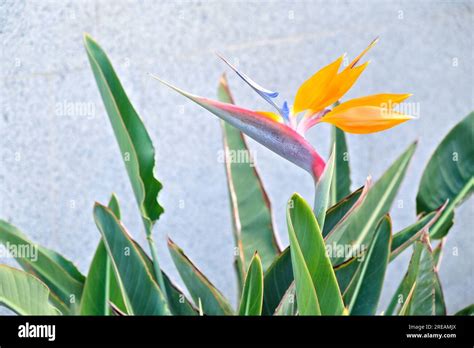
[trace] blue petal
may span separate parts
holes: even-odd
[[[240,71],[227,60],[222,56],[220,54],[216,53],[218,56],[220,58],[240,77],[265,100],[278,110],[278,111],[283,117],[282,111],[275,103],[272,99],[277,97],[280,93],[266,89],[255,82],[246,75]]]
[[[289,107],[287,101],[285,101],[282,106],[280,113],[284,119],[287,124],[290,121],[289,116],[290,112]]]

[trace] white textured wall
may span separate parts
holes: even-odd
[[[413,1],[328,1],[268,2],[246,1],[222,2],[120,1],[0,1],[1,70],[0,165],[0,217],[17,225],[34,240],[63,253],[86,272],[99,237],[91,215],[93,201],[106,202],[111,192],[117,192],[122,205],[124,223],[140,242],[145,240],[129,182],[82,45],[82,32],[90,32],[108,53],[132,101],[142,116],[157,149],[157,175],[164,185],[160,200],[166,210],[155,230],[164,269],[176,275],[165,245],[165,235],[171,236],[222,291],[234,301],[236,293],[232,262],[233,243],[223,165],[217,161],[221,143],[220,127],[216,118],[162,86],[147,75],[152,72],[196,94],[214,97],[217,81],[225,66],[212,54],[217,49],[232,60],[238,59],[243,70],[265,86],[278,90],[291,101],[299,83],[343,52],[354,58],[376,35],[382,39],[368,56],[372,62],[348,97],[383,92],[411,92],[420,109],[420,118],[385,132],[372,135],[350,135],[349,142],[354,188],[362,184],[367,174],[377,178],[415,138],[420,142],[398,197],[404,207],[392,209],[395,231],[415,221],[415,197],[422,170],[435,147],[450,128],[473,109],[473,33],[473,3],[469,1],[443,2]],[[473,203],[472,199],[457,211],[455,225],[449,235],[441,272],[448,308],[452,312],[473,301]],[[295,190],[310,199],[312,194],[311,180],[306,174],[252,141],[252,148],[272,202],[282,241],[287,244],[284,210],[287,199]],[[409,256],[408,251],[390,266],[382,301],[384,307],[405,271]],[[246,85],[230,74],[230,83],[239,104],[250,108],[265,107]],[[319,126],[310,132],[310,140],[326,157],[328,146],[328,127]],[[69,105],[79,108],[71,114],[60,109]]]

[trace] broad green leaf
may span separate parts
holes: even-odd
[[[162,187],[161,183],[154,177],[155,153],[151,139],[142,121],[129,100],[105,52],[89,35],[85,35],[84,42],[88,57],[101,95],[119,146],[132,186],[138,206],[145,224],[147,234],[151,234],[151,227],[163,212],[163,208],[159,205],[157,200],[158,194]]]
[[[351,184],[350,175],[349,158],[347,144],[344,131],[332,125],[331,130],[332,141],[335,145],[335,162],[333,179],[331,183],[330,204],[332,206],[343,199],[350,194],[350,186]]]
[[[81,301],[80,311],[81,315],[112,315],[112,310],[109,302],[113,303],[119,311],[126,313],[125,303],[108,255],[103,241],[101,237],[90,267],[85,283]],[[120,209],[117,197],[113,194],[109,202],[108,206],[117,218],[120,219]]]
[[[264,279],[264,300],[263,315],[272,315],[279,304],[288,288],[294,280],[291,262],[291,256],[289,248],[285,248],[282,252],[274,261],[265,274]],[[324,230],[326,234],[338,224],[349,216],[355,207],[359,206],[365,197],[371,182],[367,181],[365,186],[357,190],[332,207],[327,210]],[[338,283],[340,275],[346,272],[346,269],[335,268]],[[353,273],[341,275],[350,277],[347,281],[353,276]]]
[[[474,304],[472,304],[468,306],[455,313],[456,316],[473,316],[474,314]]]
[[[294,194],[289,202],[287,213],[288,228],[290,237],[290,248],[292,255],[293,271],[295,278],[299,314],[304,314],[301,308],[307,298],[302,297],[303,292],[307,292],[313,295],[311,289],[306,289],[308,286],[306,277],[308,273],[315,291],[318,305],[322,315],[342,315],[344,307],[341,295],[334,272],[329,258],[326,252],[325,244],[316,219],[311,208],[300,195]],[[302,279],[298,279],[298,273],[303,276]],[[309,303],[312,304],[313,299],[309,299]],[[303,256],[303,260],[299,259]]]
[[[287,290],[281,300],[275,311],[274,315],[279,316],[293,316],[297,314],[297,307],[296,294],[295,283],[293,282]]]
[[[388,263],[390,254],[391,234],[391,218],[387,215],[381,219],[376,228],[375,233],[366,253],[364,258],[361,262],[353,279],[349,285],[344,295],[345,304],[347,304],[350,315],[375,315],[382,288],[386,270]]]
[[[232,219],[235,242],[239,252],[237,258],[238,276],[241,289],[246,271],[254,254],[257,250],[262,260],[263,269],[266,270],[280,252],[274,230],[270,201],[266,193],[245,140],[244,135],[237,129],[226,122],[222,121],[224,156]],[[229,88],[224,74],[220,81],[218,89],[218,99],[223,102],[234,104]]]
[[[411,301],[406,312],[407,315],[446,315],[446,310],[444,300],[431,249],[429,243],[429,238],[426,232],[421,237],[421,241],[414,242],[414,251],[407,271],[384,314],[389,315],[400,312],[401,308],[407,299],[410,291],[416,281],[416,284]]]
[[[285,248],[282,252],[274,261],[265,273],[264,280],[264,300],[263,315],[272,315],[275,311],[276,307],[280,304],[282,298],[294,279],[289,248]],[[355,191],[327,210],[323,235],[324,236],[338,224],[346,219],[357,206],[364,200],[371,182],[367,181],[365,186]],[[344,271],[335,270],[338,278]]]
[[[436,209],[449,199],[449,203],[442,215],[431,230],[431,238],[439,239],[445,236],[452,224],[454,209],[472,194],[474,187],[474,112],[472,112],[453,128],[444,138],[434,152],[427,165],[423,173],[417,196],[417,213],[428,213]]]
[[[94,207],[94,218],[97,226],[101,234],[106,248],[112,263],[121,291],[124,296],[127,313],[138,315],[166,315],[171,314],[169,310],[162,292],[155,281],[143,258],[124,227],[109,208],[96,203]]]
[[[360,206],[355,209],[345,221],[330,232],[326,238],[326,244],[333,245],[351,246],[356,250],[367,244],[372,239],[376,225],[384,215],[388,213],[406,171],[407,167],[416,147],[416,143],[414,143],[399,157],[378,181],[374,185],[369,191],[365,199]],[[333,265],[339,265],[350,259],[353,255],[350,253],[342,257],[337,256],[332,258]]]
[[[287,213],[287,219],[289,235],[291,258],[295,283],[295,290],[298,301],[298,310],[301,315],[321,315],[321,311],[317,295],[312,280],[311,275],[300,247],[292,223],[289,211]]]
[[[10,309],[20,315],[59,315],[61,312],[49,303],[50,292],[46,285],[37,278],[30,274],[20,270],[4,265],[0,265],[0,304]]]
[[[291,258],[290,248],[286,248],[279,256],[277,256],[271,266],[267,270],[264,275],[264,290],[263,309],[262,313],[265,315],[273,315],[282,298],[294,279]]]
[[[76,305],[81,299],[85,278],[70,261],[54,251],[45,248],[32,242],[20,231],[16,227],[0,219],[0,243],[4,244],[7,249],[13,251],[12,256],[20,256],[15,259],[24,270],[34,275],[47,285],[51,291],[61,303],[61,310],[68,308],[71,313],[75,311]]]
[[[263,273],[262,264],[258,253],[255,253],[254,257],[253,257],[248,270],[245,281],[239,308],[239,315],[246,316],[259,316],[262,314],[263,298]]]
[[[314,208],[313,210],[320,229],[323,229],[327,210],[330,198],[330,193],[331,183],[333,179],[334,168],[335,164],[335,145],[333,148],[331,155],[328,160],[321,176],[315,183],[315,195]]]
[[[179,247],[172,241],[168,238],[168,244],[171,255],[175,265],[182,279],[195,303],[201,302],[204,313],[208,315],[230,315],[234,314],[233,309],[225,298],[215,287],[199,270],[189,259]]]

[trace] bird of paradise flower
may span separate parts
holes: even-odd
[[[360,60],[376,43],[379,39],[375,39],[346,67],[339,72],[344,58],[344,54],[317,72],[302,84],[297,91],[292,108],[285,100],[280,107],[275,101],[279,93],[262,87],[231,64],[224,57],[219,56],[226,64],[256,92],[273,107],[276,111],[253,111],[241,107],[194,95],[184,91],[153,75],[158,80],[198,104],[225,121],[231,124],[256,141],[310,173],[316,182],[321,176],[325,167],[325,161],[305,138],[306,131],[320,122],[329,123],[349,133],[372,133],[386,130],[414,117],[394,110],[397,105],[412,95],[387,93],[371,95],[353,99],[340,103],[339,100],[350,90],[369,63],[359,64]]]

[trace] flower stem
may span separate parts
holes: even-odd
[[[145,221],[146,237],[150,250],[153,263],[153,267],[155,276],[158,283],[158,285],[163,294],[166,301],[168,301],[167,291],[166,290],[165,286],[162,272],[160,267],[157,253],[156,249],[156,245],[152,235],[151,226],[148,226],[146,222]]]

